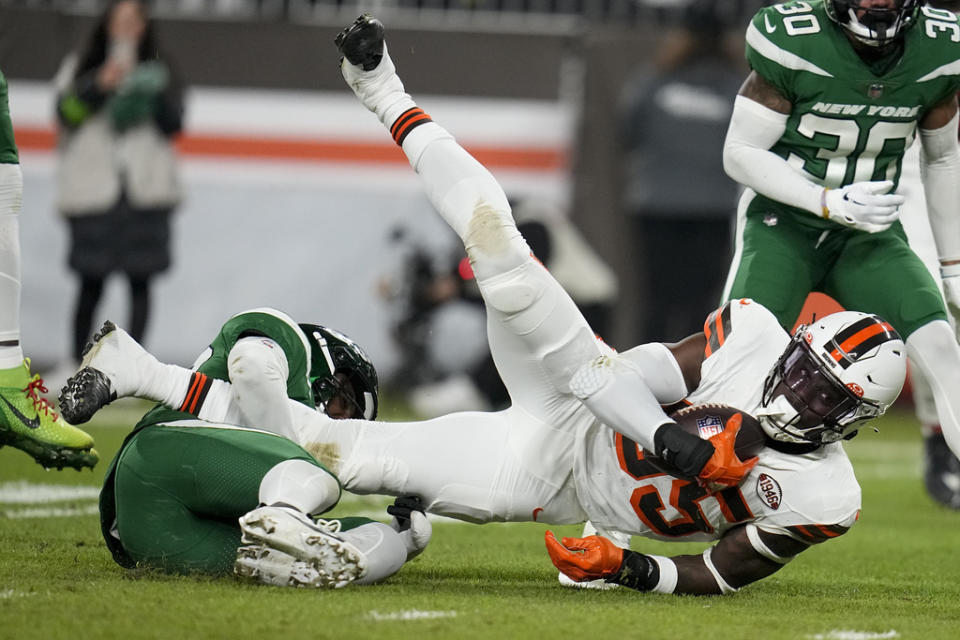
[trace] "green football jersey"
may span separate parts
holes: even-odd
[[[952,12],[922,6],[914,23],[905,29],[903,55],[885,73],[876,73],[856,53],[843,28],[828,17],[822,0],[788,2],[759,10],[748,27],[746,53],[751,68],[774,86],[793,104],[783,137],[771,150],[813,181],[831,189],[860,181],[891,180],[898,184],[904,152],[915,140],[917,126],[929,109],[957,92],[960,87],[960,22]]]
[[[228,320],[210,345],[197,369],[211,378],[229,380],[227,362],[229,352],[240,338],[250,336],[266,336],[277,342],[284,351],[288,364],[287,397],[314,408],[313,394],[308,376],[311,351],[307,339],[297,324],[285,314],[269,309],[259,309],[241,313]],[[194,418],[195,416],[158,405],[141,420],[137,427],[153,424],[160,424],[177,420]]]
[[[9,107],[7,82],[1,70],[0,73],[0,164],[19,164],[18,151],[15,143]]]

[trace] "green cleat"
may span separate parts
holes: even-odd
[[[24,451],[46,468],[56,468],[71,467],[79,470],[85,467],[93,468],[100,458],[93,448],[93,439],[85,432],[65,422],[41,394],[48,392],[40,375],[31,375],[29,357],[18,367],[0,370],[0,446],[9,445]]]

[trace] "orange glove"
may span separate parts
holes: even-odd
[[[715,449],[714,453],[698,475],[698,480],[701,485],[711,488],[733,487],[739,484],[747,473],[757,464],[759,458],[755,457],[741,462],[734,450],[736,436],[741,427],[742,417],[741,413],[736,413],[728,419],[723,431],[709,438]]]
[[[552,531],[548,530],[545,535],[546,547],[552,562],[560,571],[576,582],[606,578],[617,573],[623,562],[623,550],[608,539],[597,535],[581,538],[562,537],[562,543],[557,541]]]

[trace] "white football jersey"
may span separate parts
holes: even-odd
[[[596,421],[582,434],[575,469],[578,496],[591,522],[599,528],[666,540],[710,541],[720,538],[729,528],[749,522],[766,531],[814,543],[840,535],[856,521],[862,497],[852,467],[840,443],[833,443],[806,454],[786,454],[767,447],[759,454],[759,462],[738,486],[710,495],[696,483],[663,474],[643,459],[643,451],[637,444]],[[721,403],[755,414],[760,405],[763,382],[790,340],[769,310],[747,299],[730,301],[710,315],[704,327],[708,340],[698,388],[686,399],[693,404]]]

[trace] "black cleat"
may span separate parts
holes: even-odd
[[[379,20],[367,14],[363,14],[359,17],[349,26],[339,33],[335,40],[335,44],[340,53],[352,64],[360,67],[365,71],[372,71],[378,66],[383,56],[384,44],[384,26]]]
[[[924,482],[930,496],[937,502],[945,506],[955,509],[960,509],[960,461],[950,450],[942,433],[935,432],[925,438]]]
[[[112,389],[110,381],[105,374],[98,370],[90,367],[85,367],[67,381],[59,396],[59,409],[65,420],[73,424],[82,424],[88,422],[97,411],[117,398],[116,392]]]

